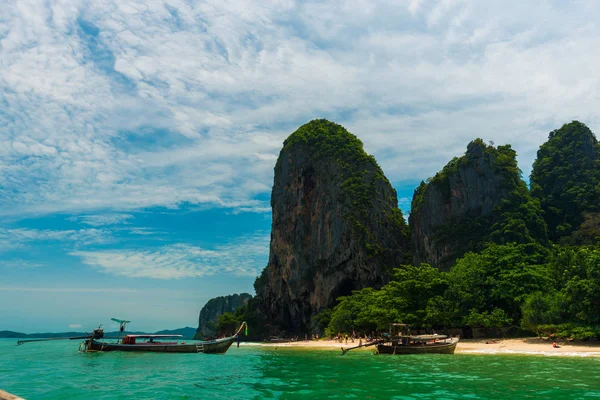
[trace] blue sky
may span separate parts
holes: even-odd
[[[277,1],[85,0],[7,1],[0,15],[0,328],[27,332],[89,329],[114,317],[132,319],[132,329],[151,330],[196,325],[200,308],[210,297],[251,290],[254,278],[267,263],[270,226],[270,195],[275,161],[284,138],[300,125],[314,118],[326,118],[342,124],[363,140],[367,151],[375,156],[399,193],[400,207],[407,212],[414,187],[463,151],[475,136],[497,144],[512,143],[526,178],[537,150],[549,131],[577,118],[598,132],[600,99],[599,6],[596,1],[414,0]]]

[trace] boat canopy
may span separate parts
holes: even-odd
[[[419,340],[428,340],[441,339],[445,339],[449,336],[446,335],[431,334],[427,335],[422,335],[408,336],[412,339]]]
[[[178,337],[182,337],[182,335],[164,334],[133,334],[131,335],[127,335],[124,337],[137,338],[159,338]]]

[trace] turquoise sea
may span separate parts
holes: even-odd
[[[600,398],[600,358],[527,356],[517,355],[474,355],[470,354],[410,356],[377,356],[365,351],[350,353],[342,357],[337,350],[301,350],[255,346],[242,344],[239,349],[233,346],[226,355],[123,353],[87,354],[77,353],[79,341],[63,341],[26,344],[17,348],[15,339],[0,339],[0,388],[28,399],[257,399],[265,398],[302,399],[328,398],[337,399],[529,399],[534,398],[557,399],[585,399]]]

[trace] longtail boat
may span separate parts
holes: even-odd
[[[176,353],[191,353],[224,354],[236,340],[239,343],[239,336],[243,328],[247,336],[247,325],[244,321],[234,335],[224,338],[207,341],[180,342],[181,335],[149,334],[132,334],[117,338],[116,342],[103,341],[104,336],[104,332],[101,327],[94,329],[90,335],[83,337],[28,340],[22,340],[18,341],[18,345],[28,342],[49,340],[80,339],[86,339],[79,345],[79,351],[87,353],[120,351],[131,352],[153,352]],[[120,324],[120,333],[124,334],[126,324],[131,321],[112,319]]]
[[[459,341],[459,337],[450,337],[446,335],[431,334],[429,335],[410,335],[410,325],[397,323],[390,326],[390,333],[386,338],[375,340],[374,342],[349,348],[342,348],[342,355],[351,350],[363,347],[376,346],[376,350],[377,354],[401,355],[412,354],[454,354],[457,344]],[[399,334],[393,334],[394,328],[400,328]]]
[[[459,341],[459,338],[450,338],[444,335],[418,335],[416,336],[401,336],[397,339],[377,344],[377,350],[378,354],[402,355],[405,354],[453,354]]]

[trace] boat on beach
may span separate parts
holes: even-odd
[[[244,321],[234,335],[228,337],[206,341],[201,341],[183,342],[179,340],[183,335],[147,334],[136,334],[124,335],[126,325],[130,321],[111,319],[121,324],[120,325],[119,333],[124,334],[121,338],[120,335],[115,342],[105,341],[110,338],[104,338],[104,332],[101,327],[94,329],[90,335],[83,337],[24,340],[19,341],[18,345],[33,341],[86,339],[79,345],[79,351],[87,353],[123,351],[126,352],[149,352],[172,353],[191,353],[224,354],[234,342],[239,341],[239,336],[243,328],[247,336],[247,325]]]
[[[446,335],[431,334],[425,335],[410,335],[410,326],[406,324],[395,323],[390,325],[390,332],[384,338],[375,340],[374,342],[349,348],[342,348],[342,355],[351,350],[363,347],[376,346],[376,354],[396,355],[419,354],[454,354],[457,345],[460,339],[459,337],[450,337]],[[399,332],[394,333],[395,329]]]
[[[377,344],[377,354],[403,355],[404,354],[453,354],[459,341],[459,337],[451,338],[445,335],[420,335],[416,336],[401,336],[398,338]]]

